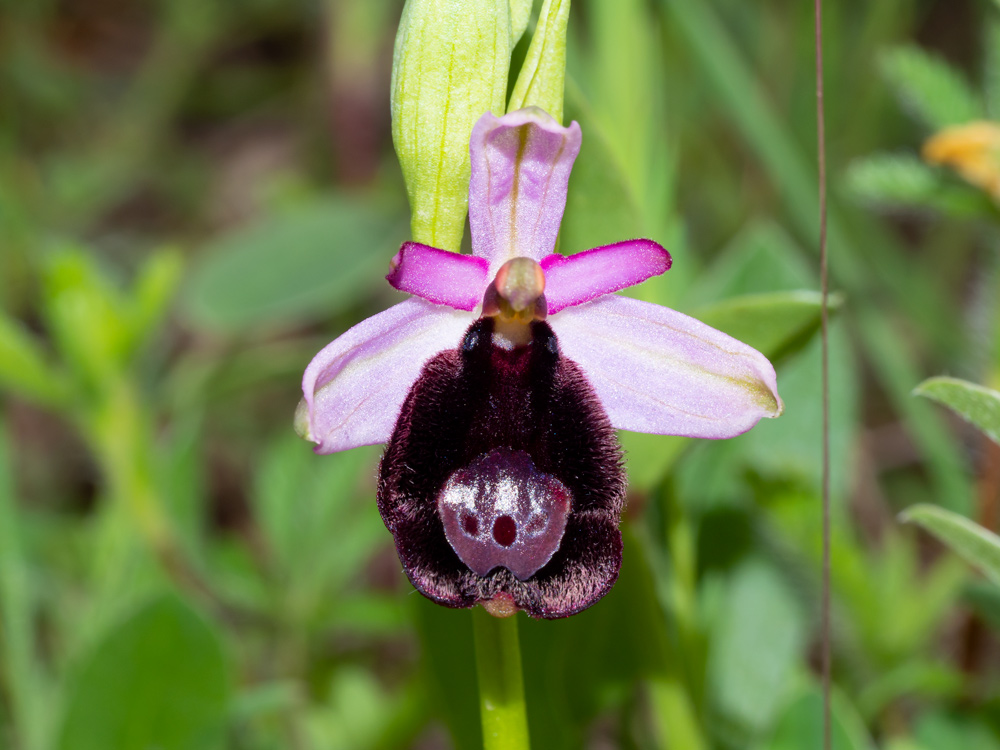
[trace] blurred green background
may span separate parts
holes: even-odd
[[[405,194],[389,136],[389,71],[401,0],[5,0],[0,3],[0,747],[27,750],[476,748],[480,742],[469,612],[439,609],[411,591],[374,504],[377,446],[319,458],[290,429],[303,368],[338,333],[401,298],[381,278],[409,226]],[[585,133],[560,239],[566,253],[637,235],[657,239],[674,255],[672,271],[634,290],[638,296],[686,311],[759,347],[776,362],[786,413],[729,442],[624,434],[631,479],[622,580],[598,606],[562,622],[521,622],[527,696],[534,747],[799,750],[819,747],[818,645],[820,424],[812,3],[775,0],[574,0],[570,26],[567,113]],[[923,141],[944,128],[1000,116],[1000,6],[988,0],[839,0],[826,6],[832,325],[835,748],[917,750],[1000,748],[1000,591],[896,514],[916,502],[938,504],[996,529],[1000,484],[1000,446],[911,390],[931,374],[1000,386],[1000,216],[989,190],[920,157]],[[988,175],[1000,175],[1000,147],[995,142],[969,157]]]

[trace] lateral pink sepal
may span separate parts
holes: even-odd
[[[671,256],[662,246],[650,240],[638,239],[611,244],[568,256],[553,254],[542,259],[541,265],[546,277],[545,293],[549,315],[554,314],[567,307],[577,305],[640,283],[653,276],[660,275],[670,268]]]
[[[455,253],[414,242],[405,242],[391,262],[391,271],[385,278],[397,290],[409,293],[436,304],[448,306],[458,310],[471,311],[481,302],[485,289],[489,282],[487,277],[489,263],[485,258]]]

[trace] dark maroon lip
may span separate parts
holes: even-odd
[[[618,528],[625,497],[625,478],[615,432],[580,368],[561,354],[555,334],[545,322],[531,323],[531,343],[509,351],[492,343],[493,319],[483,318],[472,324],[456,349],[438,353],[425,366],[406,399],[380,465],[378,505],[409,579],[422,594],[447,606],[465,607],[506,595],[533,617],[556,618],[576,613],[598,601],[614,585],[621,562],[621,538]],[[449,486],[462,497],[442,513],[438,503]],[[495,496],[501,479],[509,485],[507,499]]]

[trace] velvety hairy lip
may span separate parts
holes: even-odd
[[[575,121],[565,128],[542,110],[530,107],[498,117],[485,113],[471,131],[469,212],[473,255],[452,253],[415,242],[404,243],[390,264],[388,283],[413,297],[355,326],[322,350],[306,369],[295,428],[322,453],[387,441],[379,482],[379,505],[409,579],[425,595],[451,607],[502,601],[538,617],[559,617],[579,611],[603,596],[617,577],[622,545],[618,527],[625,485],[613,429],[708,438],[730,438],[783,411],[773,367],[758,351],[694,319],[667,308],[613,294],[670,269],[670,253],[651,239],[631,239],[566,256],[554,253],[573,164],[581,146],[581,130]]]
[[[532,342],[525,347],[508,351],[492,344],[493,320],[483,319],[471,325],[458,348],[435,356],[424,368],[409,395],[382,460],[378,490],[379,507],[387,527],[393,532],[404,569],[415,587],[434,600],[452,607],[466,607],[507,594],[533,617],[558,618],[577,612],[596,602],[616,581],[621,559],[621,539],[618,526],[625,499],[625,477],[615,433],[580,368],[560,354],[557,338],[546,323],[532,324]],[[535,510],[550,527],[564,526],[554,546],[552,534],[527,539],[532,503],[527,499],[519,520],[516,506],[506,513],[480,499],[481,512],[474,516],[479,546],[450,544],[448,526],[459,532],[460,513],[442,519],[438,499],[457,475],[466,486],[515,479],[518,484],[510,492],[568,493],[566,499],[551,496],[537,500]],[[518,550],[504,549],[503,538],[488,542],[497,518],[510,517],[526,543]]]

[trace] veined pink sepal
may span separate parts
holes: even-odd
[[[414,242],[405,242],[391,262],[391,271],[385,278],[397,290],[412,294],[439,305],[446,305],[458,310],[472,311],[481,303],[484,289],[488,283],[489,262],[483,258],[455,253]]]
[[[471,170],[469,206],[469,216],[473,247],[476,255],[489,260],[491,276],[506,261],[515,256],[526,256],[538,261],[554,251],[565,205],[569,176],[581,143],[581,130],[575,121],[565,128],[541,109],[529,107],[500,117],[487,113],[474,126],[470,142]]]
[[[570,306],[577,305],[640,283],[651,277],[665,273],[671,266],[671,256],[662,246],[650,240],[638,239],[611,244],[568,256],[553,254],[542,259],[541,265],[546,277],[546,297],[549,315],[554,314]]]

